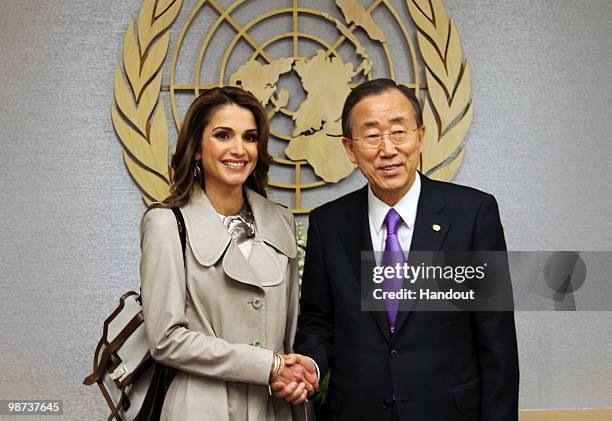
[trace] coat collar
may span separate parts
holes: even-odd
[[[290,226],[285,216],[281,210],[281,206],[272,202],[251,189],[246,189],[247,198],[252,210],[254,216],[256,227],[256,237],[270,245],[289,258],[295,258],[297,255],[297,246],[294,231],[294,227]]]
[[[205,266],[211,266],[217,263],[223,255],[231,241],[230,236],[209,199],[198,185],[192,189],[190,201],[182,207],[185,218],[185,223],[190,246],[197,260]],[[270,245],[289,258],[294,258],[297,254],[297,248],[293,231],[277,205],[250,189],[246,188],[246,196],[254,216],[256,227],[255,239],[258,239]]]

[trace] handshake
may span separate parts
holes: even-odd
[[[307,357],[299,354],[292,354],[284,355],[276,354],[272,365],[269,385],[271,390],[277,398],[281,398],[295,405],[302,403],[319,389],[317,371],[316,367],[313,361]]]

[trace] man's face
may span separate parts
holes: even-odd
[[[387,135],[383,137],[381,144],[378,148],[368,149],[358,140],[343,138],[343,144],[351,161],[358,166],[360,170],[368,180],[375,195],[390,206],[395,205],[411,187],[416,177],[416,172],[422,147],[422,141],[425,128],[421,127],[418,131],[412,132],[418,126],[410,101],[396,88],[379,94],[366,97],[357,103],[353,108],[350,115],[351,135],[353,139],[365,138],[374,135],[388,134],[400,131],[406,131],[409,135],[405,143],[396,146]]]

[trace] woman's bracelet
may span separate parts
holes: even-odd
[[[272,368],[270,374],[270,381],[282,373],[285,367],[285,362],[283,357],[278,353],[274,353],[273,356],[273,363]],[[272,396],[272,390],[270,384],[268,386],[269,395]]]
[[[270,378],[272,379],[276,377],[282,373],[285,367],[285,363],[284,359],[280,354],[276,353],[274,353],[274,357],[273,366]]]

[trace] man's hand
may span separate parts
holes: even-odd
[[[318,391],[319,387],[317,377],[317,371],[315,366],[310,359],[299,354],[283,355],[285,362],[285,370],[278,376],[272,379],[270,383],[271,389],[275,392],[275,396],[283,399],[295,405],[299,404],[305,401],[307,397]]]

